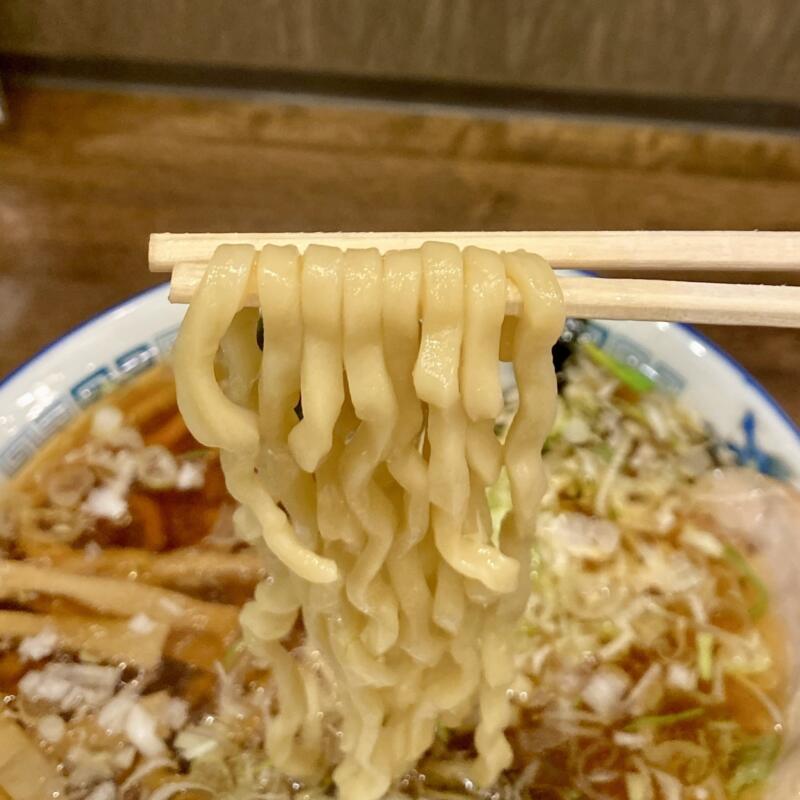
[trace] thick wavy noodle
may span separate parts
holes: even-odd
[[[512,752],[503,730],[513,721],[508,690],[514,678],[512,635],[529,597],[528,556],[537,507],[545,486],[540,452],[555,411],[555,381],[550,350],[563,325],[562,295],[547,263],[529,253],[500,254],[430,242],[418,250],[387,253],[311,246],[302,255],[293,247],[219,247],[187,314],[175,353],[179,404],[191,431],[202,443],[219,448],[229,490],[241,505],[234,516],[238,534],[261,547],[269,575],[241,613],[245,640],[252,653],[273,671],[275,699],[269,706],[266,744],[270,760],[289,775],[318,782],[330,771],[342,799],[377,800],[430,749],[440,724],[474,730],[475,759],[458,767],[476,784],[488,786],[511,764]],[[520,394],[520,408],[502,445],[493,432],[503,401],[499,375],[500,346],[510,351]],[[495,537],[485,493],[506,466],[515,507]],[[515,283],[523,299],[521,318],[504,326],[506,282]],[[263,353],[256,346],[257,314],[243,306],[254,289],[258,295],[264,330]],[[306,641],[298,647],[298,625],[302,624]]]

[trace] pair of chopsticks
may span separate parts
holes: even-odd
[[[557,269],[636,271],[676,270],[691,271],[754,271],[763,272],[800,269],[800,232],[720,231],[619,231],[573,232],[521,232],[340,233],[214,234],[154,234],[150,236],[149,263],[152,272],[171,272],[170,301],[177,304],[189,302],[217,245],[229,243],[250,244],[259,249],[267,244],[293,244],[302,252],[308,244],[316,243],[345,248],[375,247],[382,253],[389,250],[417,248],[427,241],[451,242],[461,248],[471,245],[499,251],[526,250],[540,254]],[[800,327],[800,286],[787,286],[559,276],[568,316],[583,318],[644,320],[781,327]],[[515,288],[509,284],[507,295],[507,314],[518,314],[520,298]],[[247,302],[256,306],[255,294]]]

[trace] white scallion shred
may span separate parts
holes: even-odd
[[[32,636],[24,638],[20,643],[18,649],[18,653],[23,661],[38,661],[46,658],[52,654],[57,648],[59,640],[57,631],[53,628],[47,627],[42,630],[38,633]]]
[[[669,686],[680,691],[689,692],[695,691],[697,687],[697,672],[692,668],[684,664],[673,662],[668,665],[666,679]]]
[[[102,549],[96,541],[92,540],[85,545],[83,550],[84,554],[84,559],[87,561],[95,561],[102,553]]]
[[[149,489],[156,490],[166,489],[175,486],[178,474],[178,468],[174,457],[168,449],[159,445],[152,445],[145,448],[137,454],[137,477],[140,483]]]
[[[617,779],[619,773],[614,770],[604,770],[596,770],[588,774],[587,777],[590,783],[597,784],[608,783]]]
[[[205,757],[219,747],[219,742],[214,738],[192,730],[180,731],[175,740],[175,746],[181,754],[187,761],[191,761]]]
[[[626,704],[630,713],[636,716],[649,712],[657,705],[661,698],[663,692],[662,685],[663,667],[661,663],[652,663],[643,674],[631,690],[626,699]]]
[[[91,430],[92,435],[100,439],[107,439],[118,431],[123,426],[123,415],[121,410],[114,406],[108,405],[100,408],[93,414]]]
[[[20,693],[33,703],[42,703],[54,706],[65,713],[83,708],[97,708],[104,704],[111,696],[120,672],[116,668],[85,664],[66,664],[50,662],[41,670],[33,670],[26,673],[19,681],[18,688]]]
[[[37,732],[42,739],[50,744],[54,744],[60,741],[64,736],[66,729],[66,724],[60,715],[53,714],[47,714],[40,718],[37,723]]]
[[[614,743],[620,747],[635,750],[639,750],[645,747],[650,741],[649,736],[645,733],[639,733],[623,731],[615,731],[612,736]]]
[[[107,781],[98,785],[86,796],[85,800],[115,800],[118,796],[115,784],[111,781]]]
[[[128,623],[130,630],[137,634],[144,635],[151,633],[155,629],[156,623],[142,611],[131,617]]]
[[[91,491],[81,507],[83,511],[93,517],[118,521],[124,519],[128,512],[128,505],[126,497],[126,490],[117,486],[107,485],[96,488]]]
[[[205,480],[205,463],[194,460],[186,460],[182,462],[178,468],[175,481],[176,488],[183,491],[198,489],[202,487]]]
[[[602,667],[593,674],[581,693],[581,699],[595,712],[605,718],[612,718],[618,715],[622,709],[622,699],[630,684],[630,680],[622,670]]]
[[[213,793],[209,788],[199,783],[188,781],[178,781],[164,784],[156,789],[148,796],[148,800],[168,800],[176,795],[191,791],[198,791],[207,793],[211,797]]]
[[[120,733],[124,731],[128,716],[136,703],[138,696],[136,693],[129,690],[123,689],[112,698],[100,711],[98,715],[98,723],[105,729],[113,733]]]
[[[124,732],[128,739],[144,756],[152,758],[164,752],[165,748],[164,741],[158,736],[156,720],[140,704],[136,704],[131,709],[125,722]]]
[[[648,776],[639,772],[627,772],[625,776],[626,791],[628,800],[652,800],[653,796],[652,784]]]
[[[661,770],[653,769],[652,773],[663,800],[682,800],[684,787],[680,780],[668,773]]]
[[[687,525],[682,530],[679,538],[682,544],[695,549],[704,555],[714,559],[720,559],[724,554],[724,546],[718,538],[710,533],[692,525]]]
[[[123,796],[131,789],[153,772],[163,769],[175,769],[176,766],[172,759],[164,756],[154,758],[146,759],[124,780],[120,787],[120,790]]]
[[[571,556],[592,561],[602,561],[607,559],[618,549],[620,538],[620,531],[615,523],[573,512],[566,512],[555,517],[552,524],[553,543],[564,547]]]
[[[598,653],[598,657],[602,660],[607,661],[611,661],[615,660],[629,650],[636,640],[636,638],[632,630],[625,628],[617,637],[601,647]]]
[[[573,444],[581,444],[585,443],[591,438],[592,434],[591,428],[584,418],[577,416],[571,416],[565,422],[561,430],[564,439]]]

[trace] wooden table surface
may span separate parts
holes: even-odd
[[[7,87],[11,123],[0,138],[0,376],[81,320],[164,278],[147,273],[146,244],[150,231],[532,229],[800,229],[800,138],[785,135],[514,115],[502,117],[452,111],[417,111],[250,98],[14,86]],[[794,331],[712,328],[705,331],[756,375],[799,422],[800,334]],[[777,275],[775,282],[796,282],[792,275]]]

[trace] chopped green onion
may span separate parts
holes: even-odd
[[[742,577],[752,588],[756,596],[755,600],[748,610],[752,620],[758,620],[766,613],[769,603],[769,592],[766,585],[753,569],[745,556],[735,547],[727,542],[724,547],[724,554],[727,560],[735,567]]]
[[[735,765],[733,773],[727,783],[727,791],[730,796],[736,796],[745,788],[754,784],[762,782],[768,778],[776,760],[780,749],[780,737],[776,734],[768,734],[750,740],[735,751],[731,757],[731,766]]]
[[[592,451],[602,459],[607,462],[610,462],[613,456],[613,448],[605,442],[599,442],[592,447]]]
[[[243,640],[239,639],[230,645],[224,652],[221,662],[223,667],[226,671],[231,669],[245,649],[245,645]]]
[[[678,712],[659,715],[649,715],[636,718],[624,727],[626,731],[639,731],[649,728],[659,728],[698,718],[705,713],[705,709],[701,707],[697,707]]]
[[[699,632],[696,637],[697,651],[697,664],[699,676],[702,680],[709,681],[713,679],[713,655],[714,637],[712,633],[708,632]]]
[[[648,425],[647,419],[644,413],[639,406],[617,398],[616,403],[617,405],[624,415],[638,422],[643,425]],[[639,375],[647,380],[645,376],[642,376],[637,370],[637,375]]]
[[[206,458],[213,452],[208,448],[196,448],[178,454],[179,458],[193,459]]]
[[[447,745],[449,741],[453,734],[453,730],[446,727],[439,722],[436,729],[436,739],[445,745]]]
[[[627,387],[639,393],[647,393],[655,388],[654,382],[635,368],[621,362],[592,343],[587,341],[582,343],[583,349],[595,364],[605,369]]]
[[[491,486],[486,489],[486,495],[492,522],[492,541],[496,542],[501,529],[503,520],[508,512],[512,509],[512,502],[510,482],[508,473],[505,467],[503,467],[496,482]]]

